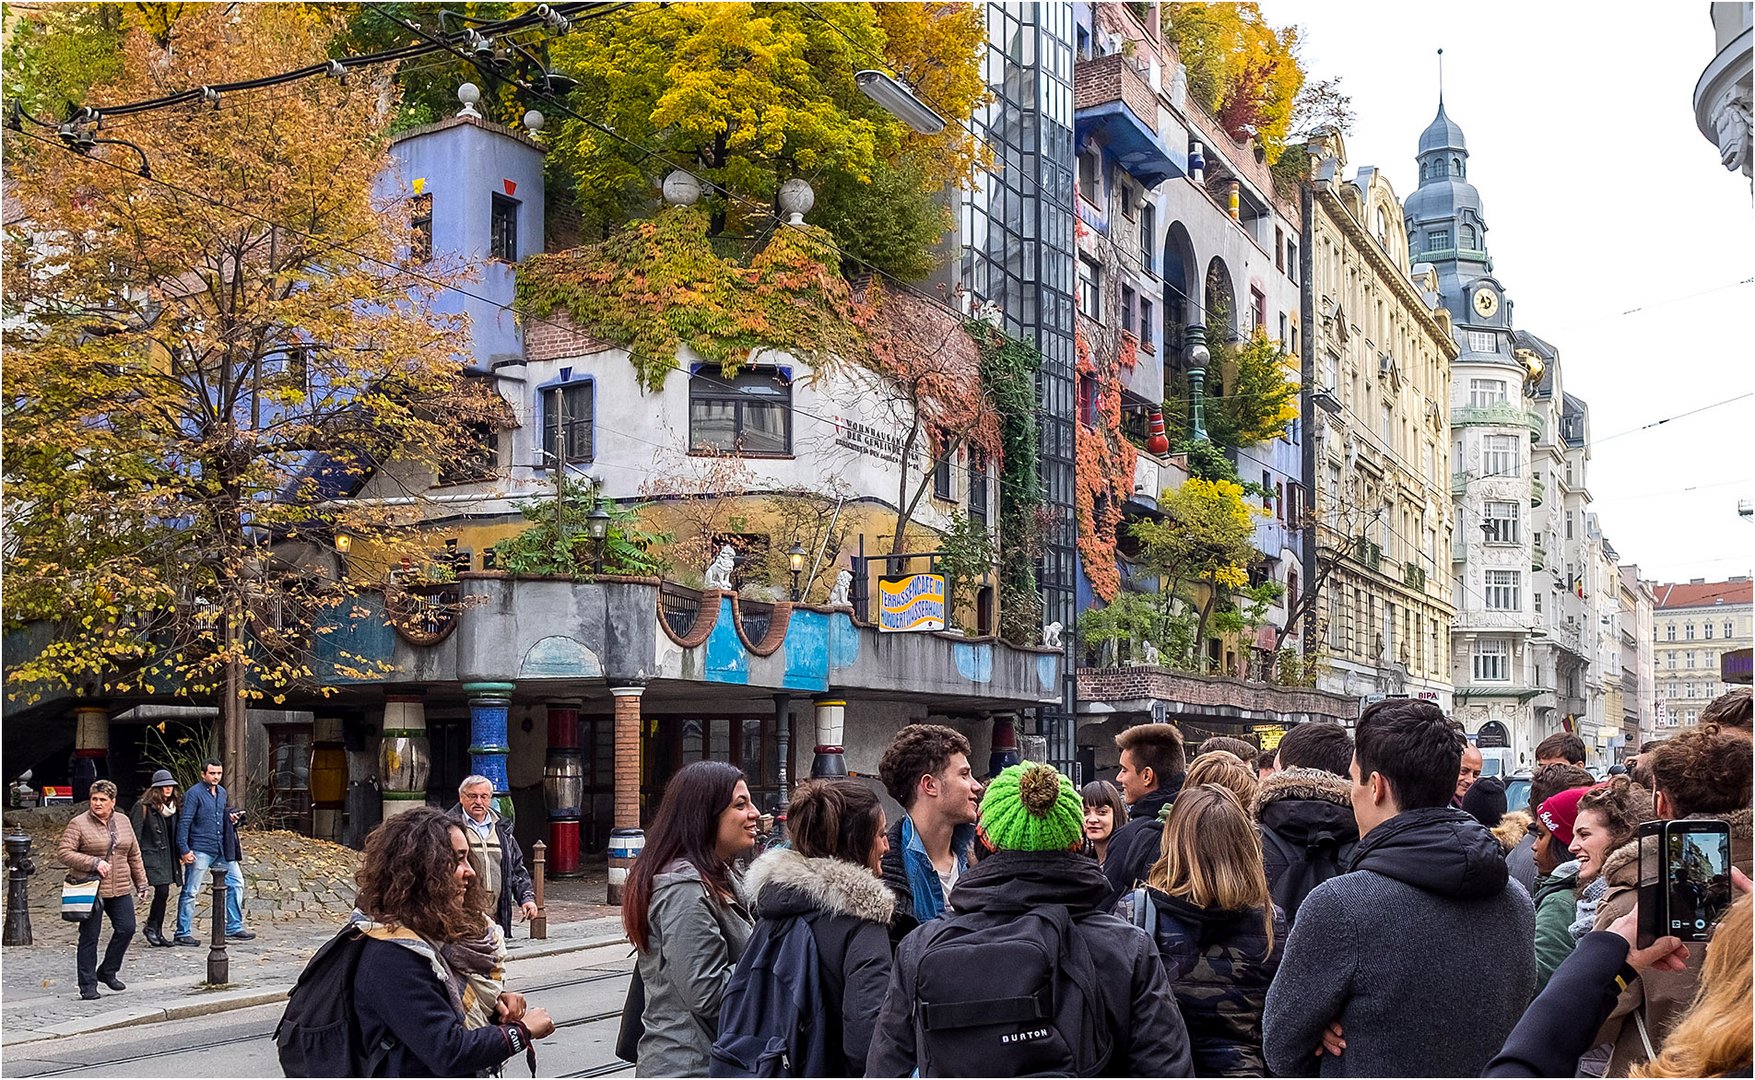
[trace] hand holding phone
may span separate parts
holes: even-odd
[[[1636,949],[1650,948],[1662,937],[1672,936],[1684,942],[1709,940],[1711,930],[1729,907],[1734,895],[1729,826],[1724,820],[1686,819],[1651,822],[1641,827],[1639,895],[1640,916],[1635,944]]]

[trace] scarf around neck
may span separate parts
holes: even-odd
[[[506,954],[503,932],[497,923],[485,919],[482,936],[478,939],[436,944],[412,930],[395,923],[377,921],[356,909],[347,924],[373,940],[391,942],[408,949],[427,961],[468,1030],[497,1023],[496,1011],[499,996],[504,990],[504,962]]]

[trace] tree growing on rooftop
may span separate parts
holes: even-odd
[[[340,499],[392,456],[420,476],[463,466],[474,452],[471,427],[500,423],[503,402],[465,375],[456,344],[464,322],[435,312],[436,293],[458,275],[440,263],[411,265],[404,193],[374,194],[374,181],[388,162],[385,132],[395,94],[364,74],[226,94],[218,109],[199,103],[130,115],[96,133],[133,142],[75,155],[30,123],[6,141],[17,215],[7,224],[4,304],[5,602],[7,624],[53,625],[53,641],[37,655],[10,659],[9,693],[75,686],[102,693],[171,695],[220,705],[228,767],[242,776],[245,702],[312,687],[320,674],[369,675],[382,670],[380,659],[349,653],[335,627],[370,609],[359,578],[340,573],[332,538],[343,529],[382,559],[420,558],[414,534],[422,508],[364,510]],[[143,25],[124,36],[116,79],[91,88],[93,102],[142,100],[212,83],[269,75],[321,59],[339,18],[309,4],[192,5],[177,18],[171,47]]]

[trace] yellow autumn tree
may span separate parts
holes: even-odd
[[[816,188],[817,204],[811,215],[855,261],[916,280],[935,267],[932,249],[952,223],[937,197],[947,184],[967,183],[982,148],[964,124],[985,94],[978,63],[984,36],[980,14],[968,4],[762,3],[631,4],[624,12],[583,21],[550,47],[555,67],[580,81],[568,104],[595,123],[562,118],[550,160],[589,218],[603,228],[649,214],[665,170],[680,164],[714,186],[706,199],[714,235],[748,236],[771,226],[777,189],[787,178],[804,177]],[[948,121],[944,133],[919,136],[862,94],[853,79],[862,68],[897,72]]]
[[[1163,520],[1134,522],[1127,528],[1142,545],[1141,565],[1163,579],[1166,596],[1180,595],[1186,586],[1199,590],[1198,621],[1190,646],[1196,655],[1171,659],[1179,667],[1193,666],[1216,612],[1237,609],[1239,598],[1250,604],[1260,601],[1249,593],[1248,567],[1258,557],[1252,545],[1256,515],[1260,514],[1245,501],[1242,486],[1232,481],[1191,478],[1175,489],[1165,490],[1159,500]]]
[[[1190,94],[1214,115],[1229,134],[1239,139],[1252,138],[1265,150],[1270,164],[1278,159],[1284,147],[1305,75],[1296,55],[1299,34],[1295,26],[1277,29],[1267,24],[1256,3],[1177,3],[1164,5],[1164,30],[1187,69]]]
[[[8,497],[3,598],[8,629],[31,629],[44,648],[8,655],[7,691],[16,698],[74,686],[103,696],[163,696],[221,706],[228,765],[242,776],[245,702],[312,688],[325,675],[381,672],[380,660],[351,654],[323,632],[366,605],[336,564],[332,538],[343,527],[388,552],[413,552],[416,509],[399,518],[345,510],[343,496],[390,458],[440,472],[468,457],[470,425],[493,422],[498,399],[464,376],[463,320],[437,312],[438,292],[458,276],[440,263],[408,265],[408,208],[372,187],[389,160],[385,126],[395,99],[389,84],[362,70],[345,81],[321,78],[226,95],[218,108],[198,101],[89,126],[90,150],[77,154],[32,118],[6,135],[9,193],[4,300],[4,475]],[[321,60],[339,17],[308,4],[189,5],[165,39],[138,25],[122,39],[117,77],[89,88],[94,106],[153,99],[207,84],[269,76]]]

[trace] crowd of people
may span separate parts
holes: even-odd
[[[1368,706],[1354,727],[1300,723],[1269,753],[1234,739],[1209,739],[1190,756],[1175,725],[1139,724],[1118,735],[1118,782],[1075,785],[1049,765],[1027,761],[978,779],[962,734],[930,723],[905,726],[883,756],[878,777],[901,813],[889,821],[878,793],[860,779],[808,780],[790,792],[788,842],[755,854],[760,816],[742,772],[725,762],[697,761],[671,777],[623,894],[623,925],[637,957],[619,1052],[652,1076],[1285,1075],[1748,1076],[1751,1066],[1751,702],[1746,689],[1719,701],[1704,722],[1642,749],[1634,765],[1600,781],[1583,767],[1584,745],[1568,734],[1542,742],[1526,805],[1510,806],[1497,777],[1482,778],[1461,728],[1428,702],[1396,698]],[[467,777],[450,814],[425,807],[391,817],[368,837],[349,937],[364,949],[348,988],[373,1075],[463,1076],[495,1069],[553,1032],[553,1019],[504,985],[505,931],[528,886],[515,840],[491,811],[491,783]],[[1650,821],[1721,821],[1729,831],[1734,895],[1715,928],[1691,941],[1640,934],[1639,864]],[[80,979],[113,982],[133,924],[131,900],[159,886],[141,844],[165,802],[144,802],[137,828],[113,814],[114,790],[101,783],[62,846],[70,865],[104,874],[101,905],[118,931],[99,965],[96,930],[81,935]]]

